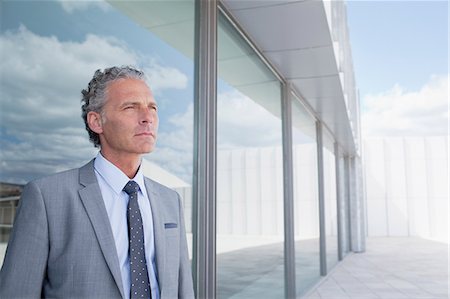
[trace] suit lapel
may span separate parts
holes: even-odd
[[[152,214],[154,230],[155,247],[156,263],[158,275],[158,280],[161,293],[164,285],[165,263],[165,246],[164,227],[164,223],[162,218],[161,218],[163,214],[161,210],[161,206],[159,202],[162,197],[158,189],[153,182],[149,179],[145,177],[145,184],[147,192],[149,198],[152,211]]]
[[[93,163],[94,159],[80,169],[80,184],[86,188],[79,190],[79,195],[92,224],[101,249],[108,266],[111,272],[123,298],[125,298],[117,253],[115,249],[115,243],[105,206],[102,198],[101,191],[94,172]]]

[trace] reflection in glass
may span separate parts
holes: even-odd
[[[337,263],[338,261],[338,247],[337,214],[337,200],[336,177],[336,167],[334,151],[334,139],[330,132],[325,127],[323,130],[323,154],[324,176],[324,191],[325,213],[326,250],[327,268],[328,273]]]
[[[187,228],[190,232],[193,138],[193,62],[191,58],[193,52],[194,20],[194,0],[178,2],[162,2],[111,1],[111,3],[95,1],[2,1],[0,41],[2,46],[0,71],[1,83],[0,136],[1,142],[0,159],[1,165],[0,178],[1,186],[0,223],[2,231],[0,242],[7,242],[15,207],[23,185],[31,180],[63,170],[81,166],[95,156],[97,150],[89,143],[82,119],[80,107],[81,91],[87,85],[95,70],[115,65],[133,65],[144,70],[159,107],[160,122],[157,149],[145,157],[143,164],[145,175],[177,190],[184,199]],[[0,262],[2,260],[6,243],[0,243]],[[6,201],[4,197],[14,197],[12,201]],[[183,35],[179,34],[179,27],[183,27]]]
[[[345,159],[340,151],[336,167],[338,176],[337,179],[337,183],[339,183],[339,195],[337,205],[338,214],[340,215],[338,226],[338,237],[342,242],[338,242],[338,246],[341,246],[342,258],[349,252],[349,243],[350,239],[348,227],[349,222],[348,207],[348,197],[347,182],[345,174]]]
[[[283,203],[281,133],[281,102],[280,83],[221,14],[219,20],[218,51],[218,72],[220,79],[218,83],[218,149],[217,182],[217,293],[219,298],[284,298]]]
[[[292,106],[292,124],[293,144],[294,196],[294,224],[295,246],[296,268],[296,282],[297,294],[304,294],[306,290],[318,281],[320,277],[320,243],[318,199],[318,185],[316,128],[314,119],[303,106],[298,98],[293,97]]]

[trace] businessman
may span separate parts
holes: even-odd
[[[100,150],[96,157],[84,166],[30,182],[23,191],[0,276],[0,298],[168,298],[194,298],[192,277],[188,256],[182,207],[180,198],[176,192],[145,177],[140,166],[143,154],[151,152],[155,147],[158,125],[158,112],[157,105],[141,71],[130,67],[112,67],[103,71],[97,70],[87,89],[82,91],[82,116],[91,141]]]

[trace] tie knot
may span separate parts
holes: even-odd
[[[139,185],[134,181],[129,181],[125,186],[123,189],[123,191],[124,191],[129,195],[133,193],[134,193],[138,192],[139,188]]]

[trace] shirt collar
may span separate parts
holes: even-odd
[[[148,197],[147,196],[142,168],[140,166],[134,178],[131,179],[126,175],[117,167],[109,161],[99,152],[98,153],[94,162],[94,168],[106,182],[115,193],[119,195],[126,184],[131,180],[135,181],[139,185],[140,189],[144,196]]]

